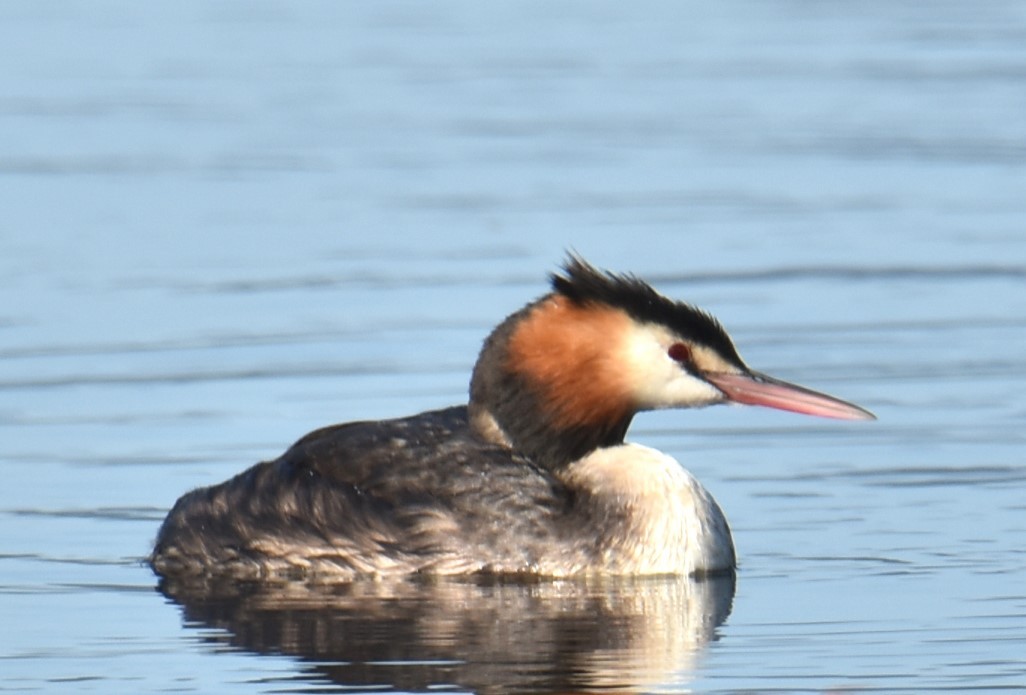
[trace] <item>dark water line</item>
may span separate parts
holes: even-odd
[[[830,265],[804,266],[786,266],[773,268],[688,274],[684,275],[655,275],[649,276],[653,282],[678,283],[688,284],[764,282],[779,282],[814,279],[846,282],[872,280],[916,280],[920,279],[943,280],[984,280],[1005,279],[1026,280],[1026,265],[970,264],[945,266],[901,266],[881,267]]]
[[[681,284],[685,285],[775,283],[813,280],[848,283],[873,281],[954,280],[962,281],[993,280],[1026,280],[1026,265],[1004,264],[968,264],[944,266],[900,266],[882,267],[837,265],[789,266],[680,274],[646,274],[646,280],[655,284]],[[162,286],[187,293],[214,294],[246,294],[289,291],[313,292],[337,289],[343,287],[377,289],[516,286],[528,288],[540,286],[538,273],[468,274],[364,273],[344,276],[323,274],[289,275],[270,278],[249,278],[220,281],[146,281],[145,287]]]
[[[306,367],[296,366],[231,370],[219,370],[208,372],[150,373],[146,374],[70,375],[46,378],[1,381],[0,390],[59,388],[78,386],[115,386],[153,384],[185,384],[226,381],[247,381],[267,379],[298,378],[332,378],[344,376],[412,375],[435,375],[455,373],[463,374],[466,370],[466,365],[419,367],[403,364],[371,365],[366,364],[331,367],[314,365]]]

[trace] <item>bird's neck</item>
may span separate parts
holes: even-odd
[[[523,407],[523,400],[513,397],[492,410],[472,402],[469,409],[470,423],[475,432],[486,441],[506,447],[528,458],[543,468],[557,470],[600,448],[622,444],[630,424],[630,418],[605,426],[581,426],[569,428],[556,428],[549,422],[533,416],[536,412],[531,406]]]
[[[597,448],[621,444],[636,411],[610,348],[628,319],[622,312],[577,305],[558,295],[549,295],[508,318],[488,338],[475,368],[471,386],[470,412],[472,427],[486,440],[507,446],[552,470],[578,459]]]

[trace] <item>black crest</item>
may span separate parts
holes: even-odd
[[[729,336],[719,322],[709,314],[687,303],[674,301],[661,295],[645,282],[632,275],[623,275],[599,271],[577,255],[571,255],[563,266],[563,274],[552,274],[551,279],[554,291],[581,305],[597,303],[620,308],[640,322],[660,324],[669,328],[677,334],[716,350],[721,356],[739,365],[743,364]]]

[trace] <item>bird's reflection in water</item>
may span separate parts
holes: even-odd
[[[263,654],[284,654],[297,657],[303,663],[300,690],[327,681],[346,686],[424,690],[450,687],[484,692],[634,689],[660,684],[686,682],[704,648],[730,612],[735,586],[734,576],[698,580],[685,578],[609,579],[549,582],[423,580],[395,582],[359,582],[328,587],[298,583],[239,585],[163,583],[160,590],[182,606],[188,626],[204,628],[201,640]]]

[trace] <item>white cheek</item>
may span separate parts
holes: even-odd
[[[695,407],[717,403],[723,400],[722,394],[719,390],[702,380],[693,377],[678,369],[677,377],[663,385],[662,389],[654,389],[651,393],[652,399],[645,407],[655,409],[677,407]]]
[[[720,391],[705,381],[691,376],[667,355],[668,351],[675,339],[669,332],[658,326],[635,325],[629,333],[623,346],[622,361],[636,402],[641,409],[699,406],[720,402],[723,398]]]

